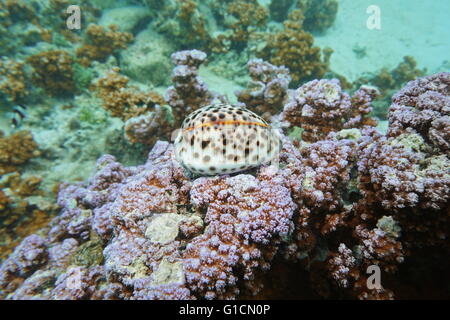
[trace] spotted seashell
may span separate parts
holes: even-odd
[[[227,174],[241,171],[256,167],[274,160],[278,155],[280,147],[280,137],[277,131],[272,129],[266,121],[254,113],[242,107],[225,104],[215,104],[193,111],[184,121],[175,140],[175,155],[184,167],[196,174],[205,175]]]

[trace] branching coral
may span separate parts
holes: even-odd
[[[25,27],[27,22],[36,21],[36,15],[32,8],[24,0],[16,1],[2,0],[0,3],[0,34],[2,41],[2,45],[0,48],[0,55],[8,55],[15,52],[17,50],[27,41],[34,43],[37,37],[40,41],[39,29]],[[15,37],[11,29],[15,26],[20,24],[21,27],[20,37]]]
[[[184,35],[180,37],[180,42],[185,46],[191,45],[196,45],[196,47],[203,47],[210,37],[207,31],[206,21],[202,13],[201,14],[197,8],[199,4],[193,0],[177,0],[179,8],[177,14],[178,18],[180,21],[180,32]]]
[[[15,171],[18,169],[17,167],[25,163],[30,159],[39,155],[38,146],[34,140],[32,134],[28,131],[20,131],[6,137],[3,136],[3,132],[0,131],[0,174],[2,175],[6,173]]]
[[[404,237],[408,246],[414,247],[439,243],[448,236],[448,196],[450,188],[450,177],[445,168],[449,168],[448,149],[448,117],[450,108],[449,95],[450,73],[441,73],[433,76],[418,79],[409,83],[393,97],[393,104],[389,110],[390,123],[388,137],[383,137],[362,150],[358,165],[362,191],[365,202],[376,208],[380,206],[384,209],[395,213],[395,217],[400,223],[405,232]]]
[[[406,129],[411,128],[413,133],[419,133],[425,141],[444,151],[449,151],[449,138],[448,123],[450,112],[450,77],[449,73],[441,73],[436,75],[419,79],[408,83],[403,89],[393,96],[393,104],[389,110],[390,136],[396,136],[409,131]]]
[[[305,84],[296,90],[293,96],[285,106],[282,115],[282,119],[288,122],[290,126],[295,126],[300,127],[304,130],[302,134],[302,139],[309,142],[317,141],[325,138],[330,132],[334,132],[346,128],[356,128],[376,125],[376,121],[368,117],[371,110],[371,102],[377,93],[376,89],[368,87],[362,87],[351,97],[343,91],[338,80],[314,80]]]
[[[305,30],[310,31],[315,31],[322,32],[332,26],[336,18],[337,13],[338,9],[338,0],[299,0],[297,6],[297,7],[303,11],[305,16],[304,25]]]
[[[90,24],[86,30],[86,39],[82,46],[78,48],[76,53],[82,64],[86,66],[90,65],[92,61],[103,61],[112,54],[121,49],[125,49],[129,43],[133,40],[132,34],[125,32],[120,32],[117,25],[111,25],[108,30],[101,26]]]
[[[236,93],[238,100],[246,105],[249,109],[254,110],[257,114],[261,114],[267,118],[281,111],[284,103],[288,97],[288,87],[291,80],[288,69],[284,67],[277,67],[270,64],[259,59],[253,59],[248,62],[247,66],[252,79],[247,85],[245,89]]]
[[[383,92],[390,90],[398,89],[407,82],[415,79],[420,76],[424,76],[424,70],[417,69],[417,64],[413,57],[409,56],[405,56],[402,62],[395,68],[391,71],[385,68],[384,68],[368,82],[376,86]]]
[[[41,187],[42,178],[35,176],[30,176],[24,177],[18,172],[2,175],[0,182],[0,244],[1,248],[0,253],[0,260],[6,258],[25,237],[45,227],[55,212],[56,206],[47,199]]]
[[[256,28],[261,27],[267,22],[268,15],[268,11],[255,0],[236,0],[229,3],[227,10],[228,14],[233,18],[230,27],[233,33],[226,39],[232,42],[232,46],[230,47],[241,50],[245,47],[252,33]]]
[[[322,32],[332,26],[336,17],[338,9],[338,2],[335,0],[278,0],[274,1],[271,1],[270,6],[271,17],[278,22],[283,22],[287,17],[289,13],[292,9],[299,9],[305,17],[304,26],[306,31],[315,31]]]
[[[35,84],[43,88],[52,95],[57,96],[73,95],[77,90],[73,77],[73,65],[74,61],[67,51],[59,50],[51,50],[49,51],[45,51],[31,56],[26,60],[33,68],[33,79]]]
[[[386,115],[386,109],[389,105],[393,94],[409,81],[413,80],[420,76],[424,75],[426,70],[421,70],[417,68],[417,64],[413,57],[409,56],[405,56],[402,62],[398,64],[398,66],[391,70],[384,68],[379,71],[375,75],[358,79],[353,84],[354,86],[367,85],[371,85],[375,86],[379,89],[380,93],[375,104],[374,112],[376,116],[385,119]]]
[[[94,176],[85,183],[62,184],[57,200],[62,212],[39,234],[26,239],[0,267],[0,294],[2,298],[15,299],[34,297],[45,299],[185,299],[241,298],[264,291],[262,281],[275,263],[289,259],[289,267],[310,277],[309,283],[321,296],[334,298],[389,299],[401,296],[403,266],[414,264],[410,259],[422,248],[437,250],[440,255],[437,261],[448,264],[446,253],[449,233],[448,204],[449,187],[447,131],[449,74],[442,73],[411,82],[394,97],[390,113],[390,128],[387,136],[381,135],[367,116],[376,90],[364,86],[351,97],[342,90],[337,80],[318,80],[307,83],[289,95],[282,117],[291,125],[305,127],[305,141],[292,141],[283,134],[279,166],[265,166],[233,176],[191,177],[175,159],[173,145],[157,141],[143,166],[125,167],[109,154],[99,158]],[[184,101],[195,101],[189,108],[194,109],[214,98],[197,78],[198,67],[206,57],[202,52],[190,51],[175,54],[172,60],[190,74],[170,89],[180,116],[186,111]],[[249,64],[262,82],[281,71],[259,60]],[[368,286],[368,268],[377,265],[382,273],[382,285],[375,288]],[[8,210],[11,204],[9,193],[0,194],[0,205]],[[142,117],[129,122],[137,127],[148,122]],[[184,91],[191,90],[203,94],[193,98]],[[33,254],[23,257],[24,248]],[[270,72],[258,72],[266,66]],[[392,275],[398,276],[398,282],[392,281]]]
[[[196,0],[181,0],[159,1],[148,0],[150,1],[144,1],[149,8],[152,16],[151,26],[155,30],[171,38],[174,43],[176,43],[179,49],[186,49],[192,47],[202,49],[208,46],[208,43],[211,39],[211,22],[207,16],[209,10],[207,6]]]
[[[27,94],[26,81],[24,70],[24,64],[20,62],[9,59],[4,58],[0,60],[0,97],[9,102],[18,102],[22,100]]]
[[[294,10],[289,16],[288,20],[284,22],[284,29],[277,33],[268,35],[267,44],[260,54],[262,58],[278,66],[284,65],[290,70],[293,81],[297,84],[308,80],[321,78],[328,69],[328,63],[330,56],[330,51],[324,51],[324,57],[322,61],[321,50],[319,47],[314,47],[314,40],[311,34],[303,30],[303,22],[304,18],[301,10]]]
[[[293,229],[290,220],[296,205],[288,198],[289,190],[282,185],[283,178],[264,171],[259,179],[246,175],[241,175],[229,178],[199,179],[194,185],[191,194],[194,205],[201,207],[207,207],[205,222],[209,223],[207,231],[188,245],[184,254],[185,259],[186,279],[189,287],[207,298],[234,298],[239,292],[236,285],[238,280],[235,276],[236,270],[242,270],[245,280],[254,280],[256,271],[267,269],[270,261],[277,250],[275,245]],[[249,283],[254,290],[258,290],[258,285],[254,283]]]
[[[165,98],[168,104],[172,107],[176,123],[180,125],[184,118],[184,116],[199,108],[210,104],[214,97],[212,93],[209,91],[207,85],[198,77],[198,70],[201,64],[208,58],[204,52],[197,50],[193,50],[189,51],[182,51],[174,53],[171,58],[173,62],[176,66],[172,73],[173,86],[168,87]]]
[[[141,143],[152,146],[158,139],[165,139],[170,140],[174,128],[173,124],[174,124],[170,107],[166,106],[154,105],[153,110],[148,112],[145,114],[128,119],[125,124],[125,133],[128,140],[132,143],[140,142]]]
[[[121,118],[125,120],[141,115],[151,110],[156,105],[164,104],[164,100],[160,95],[155,92],[144,93],[134,86],[128,86],[129,78],[119,73],[121,69],[114,68],[97,80],[96,87],[97,94],[103,101],[103,106],[106,110],[110,111],[112,116]]]

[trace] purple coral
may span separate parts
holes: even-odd
[[[279,167],[267,166],[238,175],[194,178],[188,175],[174,157],[173,146],[167,142],[157,142],[142,165],[126,168],[108,154],[98,160],[95,174],[87,183],[62,184],[57,198],[62,211],[41,234],[28,237],[0,267],[0,297],[8,299],[220,299],[245,297],[246,291],[256,295],[263,286],[263,275],[286,258],[308,268],[313,287],[323,294],[331,291],[318,289],[331,284],[334,292],[344,293],[356,298],[393,298],[393,292],[387,289],[369,291],[366,287],[366,267],[375,263],[385,272],[397,272],[397,266],[418,248],[448,246],[449,229],[448,206],[450,183],[448,173],[448,83],[446,75],[436,75],[409,83],[395,98],[390,112],[391,126],[389,136],[383,136],[370,126],[367,116],[376,91],[364,86],[351,97],[343,91],[336,80],[313,81],[296,90],[283,110],[284,120],[304,128],[306,139],[313,143],[300,142],[283,136]],[[186,51],[175,55],[174,61],[196,71],[206,56],[198,52]],[[252,75],[270,83],[270,74],[279,72],[259,60],[249,63]],[[85,261],[91,255],[98,257],[93,263]]]
[[[407,129],[412,130],[416,133],[420,134],[424,139],[444,151],[449,151],[450,124],[449,120],[450,112],[450,73],[440,73],[431,76],[418,79],[410,82],[392,98],[393,104],[389,110],[389,123],[390,125],[388,134],[391,136],[397,136],[403,133]]]
[[[341,89],[339,81],[335,79],[331,80],[314,80],[305,84],[296,90],[290,102],[285,105],[281,118],[292,126],[297,126],[305,129],[302,138],[306,141],[315,141],[323,139],[327,136],[329,132],[336,131],[342,128],[342,119],[346,113],[350,110],[351,106],[350,96]]]
[[[260,59],[252,59],[247,64],[252,80],[248,83],[246,89],[236,92],[236,96],[240,102],[245,104],[247,108],[251,109],[267,118],[281,111],[283,104],[288,97],[288,87],[291,80],[288,69],[283,66],[278,67],[271,64]]]
[[[205,220],[209,225],[206,232],[192,241],[187,247],[184,253],[184,262],[188,286],[193,290],[201,293],[207,298],[233,298],[240,292],[236,286],[238,280],[232,271],[238,268],[244,270],[244,281],[254,280],[256,271],[267,269],[270,261],[277,250],[275,245],[291,232],[293,227],[291,218],[296,207],[289,196],[289,191],[284,185],[284,180],[281,176],[268,173],[263,170],[258,178],[248,175],[239,175],[234,177],[200,178],[194,183],[191,193],[192,201],[195,206],[207,208]],[[263,243],[264,247],[256,245]]]
[[[11,255],[0,267],[0,297],[4,297],[4,295],[17,289],[26,277],[30,275],[40,267],[46,263],[48,258],[47,243],[43,238],[37,235],[30,235],[23,240],[21,244],[17,247]]]
[[[176,66],[173,71],[172,76],[173,86],[168,88],[165,98],[168,104],[172,107],[177,123],[181,123],[183,116],[203,106],[210,104],[214,97],[212,93],[210,93],[206,84],[202,81],[198,75],[198,68],[206,59],[206,54],[198,50],[191,50],[189,51],[182,51],[172,54],[172,60]]]
[[[303,85],[293,93],[281,114],[281,119],[291,127],[297,126],[303,129],[302,139],[309,142],[314,142],[325,139],[330,132],[336,132],[345,128],[362,128],[368,126],[375,126],[377,121],[367,116],[372,109],[371,103],[377,94],[377,89],[365,86],[356,91],[353,97],[342,90],[339,80],[333,79],[331,80],[313,80]]]

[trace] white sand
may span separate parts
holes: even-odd
[[[450,61],[450,0],[340,0],[338,15],[334,25],[321,36],[315,36],[316,44],[322,47],[330,46],[334,51],[331,61],[331,69],[343,75],[350,80],[354,80],[364,72],[374,72],[384,67],[394,68],[401,61],[405,55],[412,55],[418,63],[419,68],[427,68],[429,74],[441,71],[450,71],[447,63],[447,70],[442,66],[445,60]],[[381,10],[381,30],[369,30],[365,24],[369,16],[365,11],[369,5],[377,5]],[[366,48],[367,56],[359,60],[353,50],[356,45]]]

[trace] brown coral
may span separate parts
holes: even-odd
[[[3,137],[3,132],[0,131],[0,175],[10,172],[16,171],[18,166],[23,164],[33,157],[39,156],[38,146],[34,140],[31,133],[28,131],[20,131],[13,134],[7,137]]]
[[[0,94],[6,97],[6,101],[17,102],[24,98],[27,94],[26,86],[26,82],[24,70],[24,63],[16,61],[9,59],[4,58],[0,60]]]
[[[90,24],[86,30],[86,39],[83,45],[77,49],[76,54],[80,59],[81,63],[86,66],[90,65],[92,61],[103,61],[117,50],[126,48],[128,43],[133,42],[133,35],[127,32],[120,32],[118,25],[113,25],[109,26],[109,30],[94,24]]]
[[[297,5],[299,9],[303,10],[305,17],[304,24],[305,30],[309,31],[313,31],[322,32],[332,26],[336,18],[337,13],[338,9],[338,2],[335,0],[300,0]]]
[[[44,88],[50,95],[58,96],[71,95],[75,93],[77,89],[73,77],[73,65],[74,61],[68,52],[61,50],[52,50],[46,51],[30,56],[27,61],[33,68],[33,80],[37,86]]]
[[[45,198],[40,198],[39,204],[29,201],[30,197],[42,196],[44,191],[40,188],[41,178],[35,176],[23,177],[17,172],[3,176],[0,182],[0,260],[4,259],[20,242],[24,238],[34,232],[45,227],[56,212],[56,207],[43,199]],[[41,204],[44,209],[41,209]]]
[[[256,28],[261,27],[267,22],[268,14],[267,9],[260,5],[257,0],[236,0],[229,3],[227,10],[230,15],[235,18],[235,22],[231,24],[232,36],[228,39],[233,42],[233,47],[239,49],[245,47],[252,33]]]
[[[121,69],[117,68],[113,68],[97,81],[95,86],[97,95],[103,100],[103,106],[106,110],[110,111],[112,116],[127,120],[133,117],[142,115],[149,111],[153,110],[154,106],[164,104],[164,98],[155,92],[144,93],[137,88],[128,84],[129,78],[119,73]]]
[[[180,21],[180,27],[183,31],[183,35],[181,38],[181,42],[185,45],[190,45],[203,46],[205,42],[209,40],[209,35],[206,28],[206,24],[205,20],[203,16],[198,10],[197,6],[198,6],[197,2],[193,0],[177,0],[179,7],[178,13],[178,18]]]
[[[290,70],[293,81],[297,84],[308,80],[322,78],[325,73],[328,69],[328,65],[329,55],[324,55],[324,59],[321,58],[321,49],[318,47],[314,47],[314,40],[311,34],[303,30],[303,13],[299,10],[294,10],[289,16],[288,20],[284,22],[284,29],[276,34],[269,34],[266,47],[260,54],[262,58],[278,66],[284,65]]]

